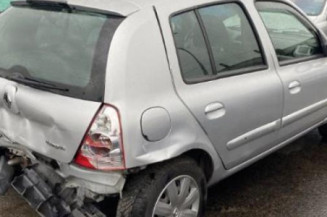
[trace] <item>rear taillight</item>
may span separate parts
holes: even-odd
[[[75,159],[75,163],[81,166],[93,169],[100,170],[120,170],[125,169],[124,154],[120,118],[119,113],[117,109],[109,105],[103,105],[91,124],[91,125],[82,142],[81,147]]]

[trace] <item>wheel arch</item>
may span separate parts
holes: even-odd
[[[203,171],[205,175],[207,180],[210,180],[213,174],[214,170],[214,163],[212,158],[209,153],[208,153],[202,149],[192,149],[182,154],[181,156],[187,156],[191,158],[196,161],[198,165]]]

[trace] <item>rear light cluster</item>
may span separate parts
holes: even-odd
[[[85,136],[80,149],[75,159],[75,161],[78,165],[92,169],[101,170],[120,170],[125,169],[124,154],[123,148],[121,127],[120,118],[119,114],[117,109],[109,105],[103,105],[91,124],[89,129]]]

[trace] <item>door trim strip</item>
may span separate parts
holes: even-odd
[[[282,127],[284,127],[293,123],[323,108],[327,106],[327,99],[323,100],[310,106],[304,108],[288,115],[282,118]]]
[[[255,129],[244,134],[232,140],[227,143],[227,148],[229,151],[237,148],[249,142],[257,139],[275,131],[279,129],[281,125],[281,119],[278,120],[273,122],[272,122]]]

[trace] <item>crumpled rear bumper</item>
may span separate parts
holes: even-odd
[[[73,211],[70,207],[67,201],[60,198],[60,196],[56,195],[50,185],[38,175],[34,169],[25,169],[22,174],[14,178],[12,185],[15,190],[30,204],[30,206],[43,216],[52,217],[63,216],[70,215]]]
[[[16,176],[12,182],[12,186],[30,205],[34,209],[42,216],[47,217],[62,217],[66,216],[73,217],[105,217],[105,215],[91,203],[84,203],[84,198],[79,195],[80,193],[78,189],[70,188],[65,188],[62,184],[63,179],[62,179],[54,174],[48,173],[49,177],[43,176],[46,174],[40,174],[40,171],[46,168],[39,168],[39,165],[31,168],[25,168],[19,176]]]
[[[104,172],[82,168],[72,164],[60,163],[58,161],[60,168],[54,171],[65,179],[67,186],[83,187],[95,193],[103,195],[114,194],[121,194],[121,193],[126,181],[122,171],[116,171]],[[15,143],[12,143],[7,141],[1,140],[0,148],[7,148],[12,149],[19,150],[25,154],[35,165],[40,163],[35,157],[31,151],[26,148]]]
[[[116,195],[120,195],[125,184],[125,176],[123,171],[116,171],[104,172],[93,170],[85,169],[72,164],[60,163],[41,156],[37,156],[25,148],[9,142],[4,145],[3,140],[0,145],[0,173],[0,183],[7,184],[3,188],[4,193],[10,184],[41,216],[50,217],[59,217],[64,216],[75,217],[101,217],[105,215],[94,206],[94,202],[101,202],[107,196]],[[14,167],[8,166],[8,160],[17,159],[25,159],[25,163],[19,170],[17,163],[15,178],[13,171]]]
[[[104,172],[93,170],[88,170],[74,165],[66,164],[62,164],[60,167],[60,172],[62,176],[66,179],[66,187],[80,187],[88,189],[93,192],[99,194],[104,195],[117,194],[121,194],[126,180],[122,173],[123,172],[113,172],[115,171],[108,172]]]

